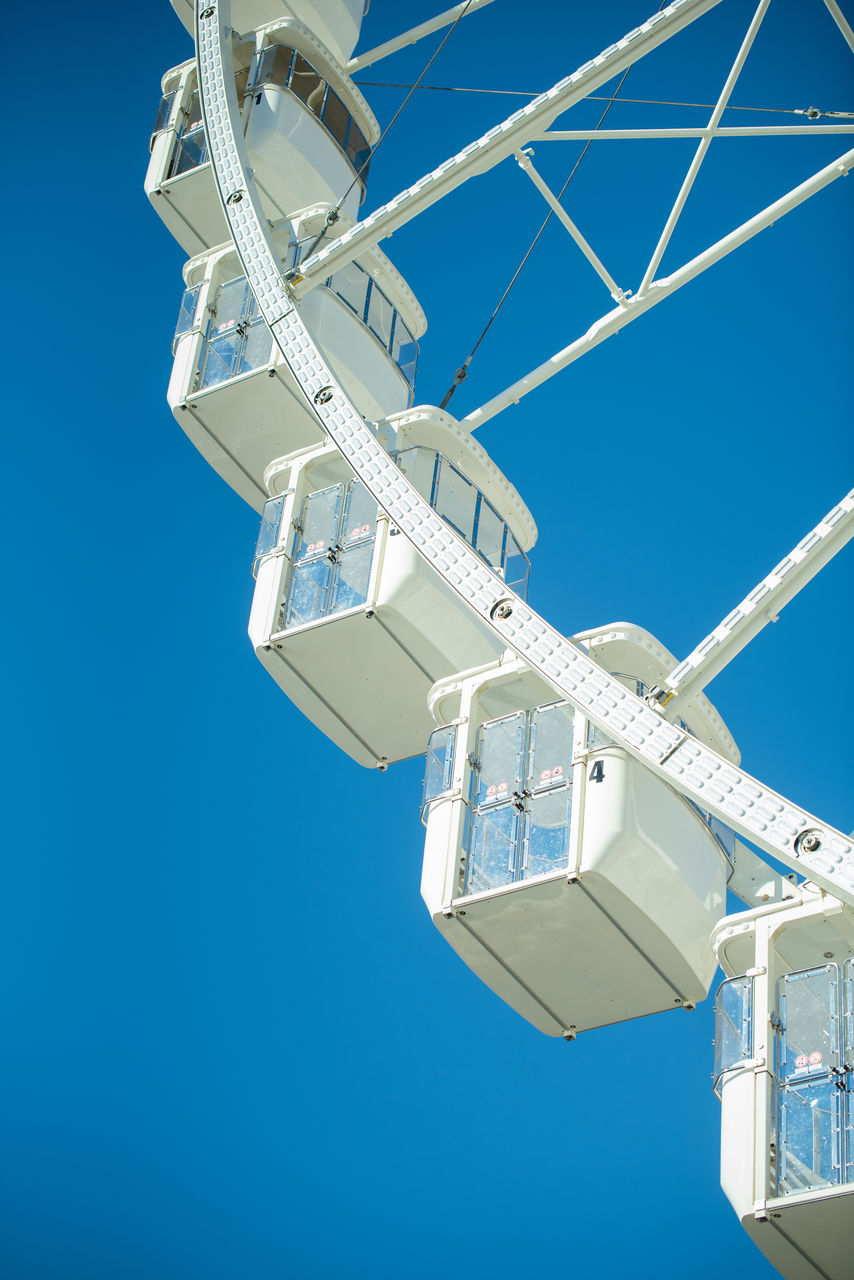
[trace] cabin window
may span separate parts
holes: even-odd
[[[150,149],[152,149],[157,136],[162,131],[170,125],[173,105],[178,92],[178,86],[163,93],[160,100],[150,140]]]
[[[446,521],[517,594],[526,598],[530,566],[527,559],[506,524],[481,492],[441,454],[419,445],[392,455],[400,469],[414,487]]]
[[[472,764],[464,865],[461,872],[461,892],[466,895],[494,889],[568,867],[572,791],[572,755],[574,712],[569,705],[562,702],[518,712],[479,727]]]
[[[363,134],[344,102],[303,54],[286,46],[277,44],[269,47],[263,53],[255,89],[265,84],[272,84],[291,92],[315,114],[344,153],[359,178],[362,200],[364,196],[370,147]]]
[[[294,537],[291,566],[279,621],[279,630],[285,630],[327,617],[366,602],[376,533],[377,505],[361,483],[355,479],[308,495],[303,502]]]
[[[186,334],[192,331],[195,326],[195,318],[198,298],[201,285],[186,288],[183,294],[180,305],[178,318],[172,344],[172,353],[174,356],[178,340]]]
[[[253,564],[253,576],[257,575],[257,567],[259,562],[263,557],[276,550],[278,546],[282,514],[285,502],[285,494],[265,501],[262,511],[262,519],[256,546]]]
[[[457,726],[451,725],[436,729],[429,738],[426,756],[426,765],[422,800],[421,817],[422,823],[426,823],[432,803],[438,798],[449,793],[452,787],[454,756],[456,742]]]
[[[203,390],[239,375],[268,365],[272,359],[273,340],[246,278],[241,276],[220,285],[215,292],[200,355],[197,390]]]
[[[349,307],[370,330],[394,359],[414,392],[418,345],[395,307],[369,274],[355,262],[351,262],[328,278],[323,284]]]
[[[170,179],[190,171],[206,162],[208,158],[208,151],[202,116],[201,105],[198,88],[194,86],[190,91],[185,105],[179,111],[176,126],[176,141],[167,170],[166,177]],[[169,125],[172,115],[172,103],[178,92],[177,88],[161,98],[152,141],[157,131]],[[248,83],[248,67],[236,72],[235,79],[238,101],[242,109]]]
[[[725,1073],[736,1068],[752,1056],[753,982],[751,977],[744,975],[725,980],[718,989],[715,999],[715,1049],[713,1075],[713,1086],[716,1094],[720,1099],[722,1080]]]
[[[777,1142],[772,1165],[778,1195],[825,1188],[854,1181],[854,1084],[851,1067],[854,1057],[854,960],[849,959],[841,966],[835,963],[785,975],[777,982],[776,1043]]]

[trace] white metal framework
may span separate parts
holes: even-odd
[[[197,46],[199,86],[216,180],[235,245],[259,306],[302,393],[324,429],[381,508],[467,606],[563,696],[643,763],[773,857],[854,906],[854,842],[697,742],[608,675],[508,589],[412,488],[377,441],[337,382],[296,309],[273,247],[247,162],[242,135],[235,129],[238,107],[233,79],[228,71],[231,49],[227,0],[207,5],[197,0]],[[419,182],[320,252],[292,286],[297,293],[382,238],[468,178],[511,154],[549,126],[561,112],[712,7],[716,0],[679,0]],[[854,156],[851,151],[666,280],[652,281],[656,258],[635,301],[636,312],[648,308],[779,216],[848,170]],[[473,428],[626,322],[628,309],[623,303],[582,340],[467,419]]]

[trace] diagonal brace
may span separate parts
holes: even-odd
[[[534,166],[530,158],[532,153],[531,149],[521,149],[514,154],[517,162],[543,196],[547,203],[606,285],[613,299],[622,306],[627,305],[627,294],[618,286],[552,191]]]

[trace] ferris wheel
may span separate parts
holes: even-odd
[[[768,135],[769,126],[724,126],[724,113],[769,5],[760,1],[705,126],[675,129],[557,128],[557,122],[714,8],[718,0],[677,0],[360,221],[359,208],[381,131],[352,75],[433,31],[452,27],[490,0],[471,0],[367,53],[352,57],[362,21],[362,0],[198,3],[196,14],[183,0],[173,6],[196,35],[197,57],[166,74],[146,187],[161,217],[190,257],[175,342],[169,402],[191,440],[223,479],[262,515],[250,633],[259,660],[294,703],[355,762],[382,769],[426,750],[424,898],[436,926],[472,970],[508,1004],[546,1034],[563,1037],[705,999],[719,963],[728,977],[717,995],[716,1088],[723,1104],[723,1188],[750,1236],[787,1277],[844,1279],[854,1199],[854,843],[740,768],[738,747],[703,690],[854,534],[854,493],[847,493],[681,663],[642,627],[620,621],[565,638],[525,602],[536,523],[523,500],[472,433],[849,171],[854,155],[840,136],[840,155],[664,277],[659,269],[707,153],[719,137]],[[576,339],[462,419],[414,400],[415,362],[426,321],[415,294],[379,246],[388,236],[472,180],[513,159],[606,289],[613,304]],[[676,136],[696,141],[693,157],[637,289],[622,287],[544,176],[530,145]],[[854,122],[818,113],[783,130],[832,137],[854,132]],[[854,53],[854,33],[834,0],[824,0],[841,39]],[[740,914],[725,915],[727,886],[746,906]]]

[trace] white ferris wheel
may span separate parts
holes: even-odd
[[[829,107],[730,124],[733,94],[763,27],[770,0],[753,9],[703,124],[607,121],[627,73],[691,32],[725,0],[676,0],[504,119],[362,218],[369,160],[385,136],[353,77],[434,32],[450,33],[493,0],[469,0],[355,57],[364,0],[172,0],[197,42],[196,58],[165,73],[146,187],[157,211],[188,256],[168,400],[184,431],[219,476],[261,515],[249,636],[261,663],[292,702],[358,765],[383,770],[425,752],[423,897],[435,925],[461,958],[505,1003],[547,1035],[565,1038],[706,999],[719,964],[727,977],[717,991],[714,1084],[722,1105],[722,1187],[749,1235],[788,1280],[846,1280],[854,1207],[854,841],[750,773],[720,713],[703,691],[854,535],[854,495],[844,477],[828,476],[828,514],[769,562],[766,574],[688,654],[673,655],[642,626],[616,620],[564,636],[526,602],[537,524],[512,481],[489,456],[486,425],[547,382],[679,292],[849,173],[854,115]],[[460,365],[442,407],[420,404],[414,374],[426,319],[414,291],[381,247],[390,236],[502,167],[514,166],[605,299],[599,312],[528,369],[507,369],[506,386],[458,419],[450,411],[480,342]],[[639,278],[627,281],[599,244],[597,233],[550,178],[549,155],[562,144],[652,146],[673,139],[690,155]],[[813,136],[835,154],[670,268],[684,210],[715,149],[762,139]],[[637,474],[637,503],[665,501],[681,458]],[[850,58],[854,33],[836,0],[813,1]],[[601,467],[618,481],[627,465],[603,445]],[[572,465],[572,432],[559,423],[560,442],[562,467]],[[691,514],[682,504],[676,536],[690,536]],[[707,350],[700,376],[721,376]],[[741,904],[727,915],[728,890]]]

